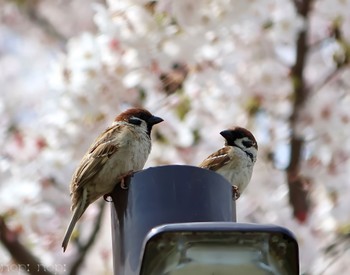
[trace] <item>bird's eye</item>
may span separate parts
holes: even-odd
[[[251,148],[249,147],[253,146],[253,142],[249,140],[244,140],[246,141],[242,141],[242,144],[247,148]]]
[[[133,117],[129,118],[128,122],[135,125],[141,125],[142,122],[141,119]]]

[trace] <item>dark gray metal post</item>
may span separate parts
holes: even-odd
[[[191,166],[170,165],[147,169],[137,173],[129,180],[129,189],[123,189],[118,185],[112,193],[113,204],[111,208],[112,216],[112,231],[114,266],[114,275],[134,275],[138,274],[140,267],[142,245],[147,234],[153,227],[164,224],[190,222],[236,222],[235,202],[232,198],[232,187],[223,177],[214,172]]]

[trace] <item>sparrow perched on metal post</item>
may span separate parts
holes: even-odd
[[[112,125],[99,135],[82,159],[73,176],[70,185],[71,198],[72,202],[71,208],[73,214],[62,243],[63,251],[66,250],[72,232],[76,223],[90,204],[105,194],[111,193],[117,183],[123,184],[123,179],[135,172],[142,169],[148,157],[151,150],[151,135],[152,126],[163,121],[163,119],[152,115],[149,111],[139,108],[133,108],[127,110],[116,117]]]
[[[240,127],[236,127],[220,132],[220,133],[225,139],[225,146],[207,157],[199,166],[199,167],[215,171],[223,176],[232,184],[235,194],[235,199],[239,198],[241,193],[246,187],[251,179],[253,168],[257,158],[258,146],[254,136],[251,132],[244,128]]]

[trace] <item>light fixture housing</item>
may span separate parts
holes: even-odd
[[[236,223],[236,204],[231,184],[223,177],[217,173],[197,167],[180,165],[168,165],[146,169],[136,173],[125,181],[127,189],[122,188],[118,184],[111,195],[113,204],[111,203],[113,259],[114,274],[123,275],[185,275],[189,274],[214,275],[239,274],[258,275],[262,274],[295,275],[299,274],[298,245],[292,233],[283,227],[268,225]]]
[[[299,266],[298,245],[296,239],[290,231],[282,227],[271,225],[263,225],[227,222],[202,222],[200,223],[187,223],[169,224],[153,228],[146,237],[144,244],[140,275],[188,275],[192,274],[211,275],[215,274],[220,275],[271,275],[299,275]]]

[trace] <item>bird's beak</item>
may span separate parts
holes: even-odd
[[[150,125],[154,125],[159,123],[163,121],[163,119],[159,117],[153,116],[152,117],[148,119],[147,123]]]
[[[229,130],[223,130],[225,131],[221,131],[220,133],[227,141],[231,136],[231,131]]]

